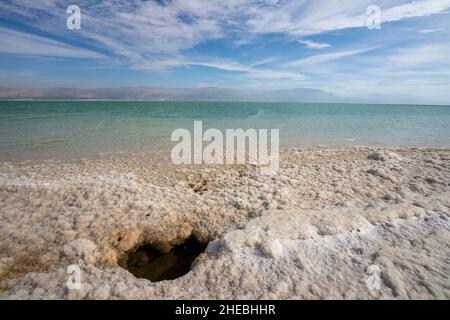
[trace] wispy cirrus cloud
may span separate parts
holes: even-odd
[[[357,49],[353,50],[341,51],[331,53],[315,55],[302,59],[289,62],[284,65],[287,67],[299,67],[311,65],[333,61],[339,60],[344,58],[357,55],[371,51],[376,49],[376,47],[370,47],[372,48]]]
[[[298,42],[306,46],[307,48],[312,49],[323,49],[331,47],[331,45],[326,43],[322,43],[316,42],[309,40],[299,40]]]
[[[426,45],[415,47],[398,49],[392,54],[385,58],[390,62],[390,64],[397,68],[408,68],[410,69],[432,64],[434,65],[438,64],[442,67],[450,65],[450,45],[446,44],[434,44],[430,45]]]
[[[229,83],[286,86],[307,85],[328,88],[337,87],[335,75],[345,74],[349,77],[367,76],[361,70],[365,68],[360,61],[369,62],[372,55],[379,56],[381,63],[388,61],[391,65],[380,65],[379,69],[388,70],[395,65],[403,73],[425,64],[430,72],[438,70],[448,52],[437,46],[450,38],[448,21],[450,0],[226,0],[178,0],[150,1],[132,0],[102,1],[78,0],[74,3],[82,8],[82,29],[74,32],[66,29],[66,8],[73,1],[65,0],[1,0],[0,5],[0,54],[56,57],[65,59],[80,58],[92,61],[92,70],[99,64],[123,68],[120,77],[127,71],[133,78],[139,73],[144,75],[135,82],[152,78],[155,83],[171,72],[190,85],[194,82],[188,74],[200,73],[196,83],[205,83],[208,76],[222,82],[223,74]],[[366,8],[374,4],[381,8],[382,30],[368,32]],[[389,55],[384,57],[385,52],[374,50],[381,47],[387,48]],[[365,59],[346,59],[360,56]],[[393,26],[404,26],[395,30]],[[427,20],[422,24],[417,22]]]
[[[422,29],[417,32],[420,34],[428,34],[432,33],[441,32],[445,31],[445,28],[435,28],[433,29]]]
[[[282,79],[301,80],[305,79],[305,75],[301,73],[283,70],[275,70],[260,68],[255,68],[255,65],[246,65],[233,61],[226,61],[202,59],[197,59],[191,60],[181,57],[176,58],[160,60],[153,62],[149,65],[139,66],[142,68],[148,68],[152,70],[158,66],[162,66],[171,68],[174,67],[191,67],[193,66],[211,68],[223,71],[237,73],[249,78],[262,79]],[[264,60],[258,63],[264,64]],[[154,62],[157,65],[153,65]]]
[[[0,53],[29,55],[40,56],[62,57],[69,58],[106,58],[103,54],[82,48],[77,47],[43,37],[0,27],[1,40]]]
[[[293,0],[287,1],[265,0],[232,0],[224,2],[217,0],[195,0],[187,1],[181,0],[163,1],[95,1],[80,0],[76,3],[83,9],[83,31],[75,35],[65,30],[65,8],[69,3],[65,1],[37,0],[32,2],[20,0],[11,1],[5,0],[0,5],[2,15],[13,16],[24,24],[32,24],[33,28],[69,39],[84,40],[93,46],[129,60],[134,65],[141,65],[143,61],[152,59],[154,55],[167,54],[178,54],[201,43],[216,39],[220,39],[231,42],[251,38],[253,34],[266,33],[284,33],[293,36],[309,35],[348,28],[366,27],[366,7],[374,2],[370,0],[325,0],[303,1]],[[440,13],[450,8],[450,0],[418,0],[405,3],[397,0],[378,0],[378,4],[382,7],[382,22],[388,22]],[[327,44],[318,43],[308,40],[299,40],[309,48],[326,48]]]
[[[331,0],[325,1],[319,0],[317,1],[290,1],[284,2],[271,10],[260,9],[256,15],[248,20],[247,24],[252,31],[264,33],[271,32],[283,32],[298,36],[320,34],[320,33],[351,28],[357,28],[366,27],[367,21],[366,9],[371,5],[377,5],[382,9],[381,14],[381,19],[383,23],[398,21],[411,18],[428,16],[444,12],[450,8],[450,0],[417,0],[404,3],[397,1],[348,0],[350,1]]]

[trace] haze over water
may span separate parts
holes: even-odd
[[[91,158],[111,153],[158,152],[167,152],[175,143],[169,142],[172,131],[178,128],[186,128],[192,132],[194,119],[203,121],[203,128],[236,129],[240,128],[271,129],[280,129],[280,146],[301,146],[318,144],[335,145],[432,146],[450,146],[450,106],[332,104],[236,102],[171,102],[89,101],[0,101],[0,160],[14,161],[32,159],[70,159]]]

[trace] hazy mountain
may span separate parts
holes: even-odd
[[[104,88],[88,89],[66,88],[36,89],[24,89],[0,88],[0,99],[69,99],[67,100],[78,99],[121,100],[160,100],[183,101],[269,101],[292,102],[329,102],[341,100],[338,96],[320,90],[303,88],[283,90],[251,90],[219,88],[215,87],[197,88],[192,89],[186,88],[168,88],[146,87],[124,87],[120,88]]]
[[[358,95],[343,97],[317,89],[305,88],[274,90],[242,89],[235,89],[214,87],[196,88],[176,88],[142,87],[101,88],[89,89],[67,88],[33,89],[19,89],[0,87],[0,99],[23,99],[46,100],[137,100],[160,101],[164,100],[171,101],[256,101],[279,102],[320,102],[351,103],[396,104],[446,104],[450,98],[444,97],[428,100],[422,99],[412,95],[398,94],[380,94]]]

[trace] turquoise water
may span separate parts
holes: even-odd
[[[124,153],[168,150],[171,146],[170,137],[173,130],[179,128],[186,128],[193,131],[193,120],[202,120],[204,128],[234,129],[239,128],[280,128],[280,141],[282,146],[299,146],[315,144],[344,144],[402,146],[450,146],[450,106],[373,105],[289,103],[207,102],[165,102],[51,101],[0,101],[0,160],[50,159],[76,159],[120,152]]]

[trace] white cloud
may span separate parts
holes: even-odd
[[[359,64],[347,65],[343,69],[341,64],[332,65],[331,72],[321,74],[320,78],[314,78],[313,85],[341,95],[357,94],[361,95],[372,94],[412,94],[431,101],[450,102],[443,98],[439,100],[437,97],[447,95],[450,90],[450,84],[448,80],[450,76],[450,46],[446,42],[438,44],[418,45],[407,48],[392,49],[384,48],[383,53],[364,56],[364,69]],[[317,65],[316,69],[329,69],[329,65]],[[301,69],[311,72],[309,67]]]
[[[450,64],[450,45],[446,44],[435,44],[431,45],[425,45],[417,47],[409,48],[404,48],[396,50],[393,54],[385,58],[395,67],[411,68],[429,64],[438,65],[442,66]]]
[[[258,83],[277,83],[280,87],[284,83],[291,85],[305,80],[305,75],[294,72],[288,68],[309,66],[309,70],[326,68],[319,64],[338,60],[362,54],[376,48],[357,49],[377,43],[358,39],[359,47],[331,53],[314,55],[271,68],[273,58],[265,59],[264,55],[255,55],[255,62],[244,63],[212,57],[201,59],[188,49],[217,38],[227,43],[251,45],[257,43],[268,34],[281,33],[288,39],[301,39],[307,36],[349,28],[366,28],[366,10],[369,5],[376,4],[382,8],[382,23],[393,22],[415,17],[423,17],[446,12],[450,7],[450,0],[285,0],[281,1],[271,0],[168,0],[163,2],[135,0],[99,1],[77,0],[77,4],[82,8],[82,30],[78,32],[68,31],[65,27],[65,7],[60,1],[42,0],[15,0],[10,2],[0,1],[1,16],[13,17],[18,23],[40,32],[52,35],[51,39],[66,39],[65,43],[22,32],[5,29],[0,30],[0,53],[47,55],[59,57],[105,58],[102,54],[83,48],[78,48],[67,43],[80,43],[99,52],[107,52],[116,58],[107,61],[128,66],[134,69],[158,71],[171,68],[198,66],[223,70],[239,80],[249,80]],[[388,63],[392,67],[412,69],[416,66],[434,64],[434,70],[448,61],[449,51],[443,46],[429,44],[409,49],[400,49],[381,59],[381,63]],[[311,49],[324,49],[331,45],[310,40],[301,40],[300,43]],[[418,30],[421,35],[443,31],[427,24],[427,29]],[[320,77],[333,76],[334,68],[328,73],[322,73]],[[286,55],[277,61],[285,61],[293,56]],[[396,44],[395,38],[390,44]],[[339,69],[339,64],[332,65]],[[391,39],[398,35],[393,33]]]
[[[450,8],[450,0],[416,0],[409,3],[397,6],[392,7],[382,12],[382,20],[388,22],[401,20],[414,17],[418,17],[427,16],[443,12],[449,8]]]
[[[306,77],[303,74],[295,72],[286,71],[282,71],[263,69],[258,69],[251,66],[246,66],[238,63],[232,62],[219,62],[192,61],[184,63],[187,65],[194,65],[212,68],[218,69],[226,71],[236,72],[240,72],[251,78],[262,79],[289,79],[302,80]]]
[[[308,40],[299,40],[298,42],[305,45],[307,48],[312,49],[322,49],[330,47],[332,45],[325,43],[321,43]]]
[[[317,0],[313,1],[287,1],[271,10],[260,9],[255,16],[251,17],[246,23],[252,31],[262,33],[284,32],[294,35],[310,35],[325,32],[350,28],[355,28],[366,27],[367,19],[366,11],[369,5],[375,4],[372,0]],[[394,1],[382,0],[375,3],[381,7],[381,17],[382,23],[398,21],[410,18],[428,16],[440,13],[450,8],[450,0],[416,0],[401,4],[397,4],[401,1]]]
[[[143,69],[156,70],[165,68],[186,67],[197,66],[215,69],[230,72],[238,73],[246,78],[263,79],[305,80],[305,76],[301,73],[281,70],[275,70],[256,68],[257,65],[264,64],[272,59],[263,60],[255,63],[254,64],[244,65],[234,61],[230,61],[201,59],[188,59],[181,56],[174,56],[170,58],[164,58],[159,60],[149,61],[142,61],[142,64],[134,66],[137,69]]]
[[[81,41],[85,39],[100,48],[124,58],[130,59],[132,64],[136,65],[156,54],[178,54],[201,43],[212,39],[225,38],[229,41],[237,41],[244,43],[256,34],[280,32],[295,36],[315,34],[335,30],[366,26],[366,8],[374,2],[370,0],[290,0],[283,1],[267,0],[229,0],[225,2],[221,0],[179,0],[165,1],[163,5],[155,1],[130,1],[120,0],[112,2],[96,2],[81,0],[77,2],[83,12],[82,32],[75,34],[65,30],[65,9],[59,2],[47,0],[28,1],[18,0],[10,3],[0,2],[2,14],[21,18],[26,22],[32,21],[33,27],[48,33]],[[413,17],[425,16],[443,12],[450,7],[450,0],[418,0],[405,3],[405,0],[377,0],[382,9],[382,22],[395,21]],[[324,48],[326,44],[321,44],[306,40],[303,44],[311,48]]]
[[[434,29],[423,29],[418,31],[419,34],[427,34],[439,32],[445,31],[445,29],[443,28],[436,28]]]
[[[99,53],[85,49],[75,47],[56,41],[46,38],[1,27],[0,28],[1,40],[0,53],[13,54],[33,55],[40,56],[60,57],[93,58],[105,58],[105,56]]]
[[[310,65],[338,60],[344,58],[361,54],[375,49],[377,48],[367,48],[363,49],[360,49],[343,51],[325,54],[315,55],[302,59],[290,62],[284,65],[287,67],[298,67]]]

